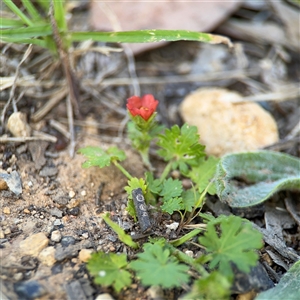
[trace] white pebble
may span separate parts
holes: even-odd
[[[60,242],[61,238],[62,238],[61,234],[59,230],[54,230],[51,234],[51,241],[56,242]]]

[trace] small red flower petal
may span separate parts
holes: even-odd
[[[150,94],[146,94],[141,98],[137,96],[133,96],[128,99],[127,100],[127,108],[132,115],[134,116],[139,115],[144,119],[147,121],[156,110],[157,107],[159,102],[158,100],[155,100],[154,96]]]

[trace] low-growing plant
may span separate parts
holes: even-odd
[[[188,283],[192,283],[192,288],[185,297],[189,299],[227,299],[230,295],[230,288],[234,277],[232,267],[235,266],[242,271],[249,272],[251,267],[257,263],[258,257],[257,251],[262,245],[262,235],[254,229],[249,221],[236,216],[221,216],[217,218],[201,212],[207,193],[212,195],[216,193],[216,189],[214,179],[219,158],[211,157],[207,158],[205,154],[205,147],[199,143],[199,137],[196,127],[185,124],[181,127],[174,125],[170,129],[160,126],[156,120],[156,108],[159,102],[151,95],[146,95],[140,98],[136,96],[129,98],[127,104],[128,112],[131,120],[128,124],[128,135],[132,142],[132,146],[141,154],[142,161],[148,169],[143,178],[137,178],[130,174],[121,164],[126,157],[125,152],[114,146],[106,150],[96,147],[88,147],[77,150],[87,158],[82,167],[98,166],[103,167],[113,164],[128,178],[128,184],[125,188],[128,195],[128,201],[127,210],[134,220],[141,222],[137,213],[138,206],[133,202],[134,192],[138,189],[142,193],[146,203],[161,213],[171,215],[176,212],[180,215],[180,219],[177,230],[180,237],[175,240],[168,240],[162,237],[152,238],[142,245],[135,243],[119,226],[110,219],[108,213],[101,215],[106,223],[116,232],[123,243],[134,249],[142,248],[143,251],[137,254],[137,258],[129,261],[125,254],[119,254],[98,252],[93,254],[87,265],[88,269],[95,278],[95,282],[107,286],[113,286],[117,292],[130,285],[134,273],[144,286],[158,285],[166,289],[184,286]],[[154,141],[158,148],[157,153],[166,163],[165,168],[156,179],[154,170],[149,157],[149,146]],[[177,248],[181,245],[192,240],[205,249],[205,253],[198,257],[192,258]],[[192,183],[191,188],[184,188],[181,180],[172,178],[171,174],[174,170],[179,171],[181,177],[189,178]],[[189,233],[183,234],[183,229],[190,229]],[[201,217],[203,222],[198,223]]]

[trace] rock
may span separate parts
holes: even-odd
[[[81,250],[80,251],[78,257],[81,262],[87,262],[90,258],[93,251],[94,250],[88,249],[83,249]]]
[[[61,245],[64,247],[66,247],[70,245],[74,245],[76,241],[74,237],[70,236],[64,236],[61,241]]]
[[[36,281],[26,281],[28,282],[23,282],[15,284],[15,288],[14,286],[16,292],[21,298],[22,299],[34,299],[42,296],[46,294],[47,293],[44,287]]]
[[[77,279],[76,281],[72,281],[68,283],[67,283],[66,287],[67,297],[68,300],[85,300],[87,299],[85,294],[83,290],[79,281]]]
[[[9,118],[7,122],[7,129],[11,132],[13,136],[18,137],[29,137],[31,132],[31,129],[27,122],[25,113],[20,112],[14,112]]]
[[[57,207],[53,207],[55,208],[50,209],[50,214],[53,216],[60,218],[62,218],[63,214],[63,212],[59,209]]]
[[[53,246],[49,246],[42,250],[39,255],[38,258],[42,264],[46,265],[47,266],[52,267],[55,263],[56,262],[55,255],[55,248]]]
[[[55,167],[51,167],[45,166],[47,167],[42,168],[40,172],[39,173],[40,176],[43,177],[50,177],[56,175],[58,173],[58,169]]]
[[[18,172],[17,171],[13,171],[9,174],[5,173],[0,173],[0,178],[4,180],[11,191],[18,196],[19,195],[22,193],[22,183],[21,178]]]
[[[114,299],[111,295],[107,293],[103,293],[103,294],[98,295],[95,300],[114,300]]]
[[[55,259],[58,261],[62,261],[65,259],[69,259],[77,256],[79,248],[79,246],[77,245],[70,245],[67,247],[63,247],[62,245],[58,245],[55,252]]]
[[[45,151],[49,144],[48,142],[44,141],[31,141],[29,142],[28,143],[28,147],[34,163],[37,170],[40,170],[46,163],[46,159],[44,156]]]
[[[59,230],[54,230],[53,232],[52,230],[51,237],[51,241],[56,242],[60,242],[60,241],[62,237],[62,236]]]
[[[24,240],[20,242],[19,248],[23,255],[30,255],[36,257],[37,257],[42,250],[48,245],[49,241],[45,234],[41,232],[40,233],[34,234],[30,236]]]
[[[277,142],[279,138],[277,126],[275,121],[271,115],[256,103],[248,102],[243,102],[243,98],[240,94],[225,89],[217,88],[201,88],[186,97],[183,101],[180,107],[180,112],[184,121],[190,125],[197,126],[200,137],[200,142],[206,146],[206,153],[210,155],[221,156],[227,153],[256,150]]]
[[[6,214],[10,214],[11,212],[9,207],[3,207],[3,213]]]
[[[7,190],[8,188],[8,186],[6,182],[3,178],[0,178],[0,190]]]
[[[75,207],[68,210],[68,215],[78,216],[80,212],[80,211],[79,207]]]

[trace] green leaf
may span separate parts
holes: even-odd
[[[177,179],[168,178],[167,180],[164,180],[163,185],[162,192],[161,190],[160,195],[164,198],[163,201],[165,201],[174,197],[177,197],[181,195],[182,193],[182,182]]]
[[[54,15],[57,25],[60,30],[64,31],[67,29],[67,25],[65,17],[67,12],[66,12],[64,8],[65,2],[64,0],[55,0],[54,2],[53,0],[54,11]]]
[[[138,244],[133,241],[130,235],[126,234],[124,230],[116,223],[111,220],[109,216],[109,213],[104,213],[100,215],[103,219],[117,234],[119,239],[124,243],[130,247],[134,249],[136,249],[138,248]]]
[[[193,188],[190,189],[185,191],[183,191],[182,196],[182,200],[184,208],[186,211],[191,212],[196,203],[197,199],[199,199],[200,195],[198,191],[194,191],[196,190]]]
[[[26,24],[30,26],[33,25],[33,22],[17,7],[12,0],[3,0],[3,1],[10,10],[17,16]],[[2,30],[0,35],[1,37],[2,32]]]
[[[255,152],[236,153],[224,156],[218,164],[216,175],[216,185],[218,195],[222,201],[227,203],[232,207],[244,207],[256,205],[266,200],[275,193],[281,190],[292,189],[300,189],[300,160],[287,154],[269,151],[259,151]]]
[[[258,260],[258,256],[254,249],[260,249],[262,246],[262,234],[253,228],[250,222],[242,218],[231,215],[232,216],[221,216],[207,224],[207,230],[203,237],[199,237],[199,242],[206,247],[207,251],[211,253],[212,259],[209,266],[212,269],[218,266],[220,272],[226,276],[231,276],[232,274],[231,263],[234,263],[242,272],[249,272],[251,266],[255,266]],[[220,225],[220,234],[218,234],[217,225]]]
[[[32,38],[43,37],[47,36],[52,35],[52,30],[51,26],[47,24],[48,25],[36,25],[34,26],[17,28],[0,30],[0,40],[4,40],[5,38],[12,39],[19,39],[19,40]]]
[[[0,28],[5,28],[20,27],[24,25],[23,21],[19,20],[13,19],[4,18],[0,17]]]
[[[139,188],[143,189],[142,190],[142,193],[145,194],[147,189],[147,186],[144,179],[141,178],[139,179],[135,177],[129,180],[128,181],[128,186],[127,186],[124,188],[128,195],[128,199],[132,199],[132,190]]]
[[[191,171],[188,172],[187,176],[191,178],[194,183],[196,184],[199,189],[199,193],[203,192],[208,185],[211,184],[210,187],[208,188],[208,192],[211,196],[212,195],[216,194],[216,189],[215,184],[212,184],[211,183],[215,176],[217,165],[220,160],[221,159],[217,158],[211,156],[206,160],[203,158],[201,162],[196,166],[192,167]]]
[[[158,42],[186,40],[211,43],[215,44],[220,43],[224,43],[231,47],[232,45],[229,39],[225,37],[211,34],[192,31],[182,30],[157,30],[139,30],[135,31],[113,32],[74,32],[70,33],[70,37],[72,41],[84,41],[90,39],[94,41],[110,42],[121,43],[139,43]]]
[[[189,275],[187,273],[189,267],[183,264],[179,264],[175,257],[170,256],[170,251],[167,249],[165,249],[158,243],[153,244],[147,243],[144,246],[144,252],[137,254],[138,258],[137,260],[130,263],[130,267],[137,272],[137,276],[141,278],[142,285],[150,286],[157,285],[166,288],[180,287],[182,284],[187,283],[189,279]]]
[[[22,2],[22,3],[26,9],[33,20],[34,21],[42,19],[41,15],[39,13],[33,4],[31,0],[21,0]]]
[[[118,254],[112,253],[106,254],[102,252],[93,253],[87,264],[87,268],[91,275],[95,277],[94,281],[98,284],[105,286],[113,286],[116,292],[120,292],[123,288],[129,286],[131,283],[131,274],[127,271],[125,269],[128,265],[125,254]]]
[[[263,300],[267,299],[278,300],[286,299],[291,300],[298,300],[299,298],[299,294],[300,272],[300,261],[298,261],[289,269],[287,273],[284,274],[277,285],[273,288],[269,290],[263,292],[258,295],[255,299],[256,300]]]
[[[159,179],[154,179],[154,177],[152,173],[150,172],[146,172],[145,175],[148,188],[149,189],[151,193],[155,194],[159,194],[160,193],[162,189],[162,185]]]
[[[199,279],[194,282],[192,289],[192,291],[183,297],[183,300],[199,299],[204,300],[225,300],[230,299],[231,290],[230,290],[232,282],[229,278],[216,271],[214,271],[207,276]]]
[[[170,213],[168,214],[173,214],[174,211],[179,211],[183,209],[184,207],[182,202],[182,198],[180,197],[176,197],[172,198],[167,199],[169,200],[164,201],[163,205],[161,207],[162,211],[165,212]]]
[[[162,148],[157,153],[166,161],[174,160],[174,163],[172,164],[172,168],[175,169],[179,168],[180,171],[185,174],[188,172],[188,165],[193,166],[197,165],[199,162],[201,157],[205,156],[204,149],[205,147],[199,143],[199,137],[196,126],[189,126],[188,124],[184,124],[180,129],[178,125],[174,125],[171,129],[166,129],[164,134],[159,135],[159,139],[157,145]]]
[[[111,147],[106,151],[98,147],[97,147],[87,146],[89,147],[82,148],[78,150],[78,153],[80,153],[84,155],[88,160],[83,163],[81,167],[86,168],[93,166],[97,166],[101,168],[106,167],[104,166],[109,166],[112,160],[117,160],[121,161],[125,159],[126,157],[124,151],[120,150],[116,147]]]

